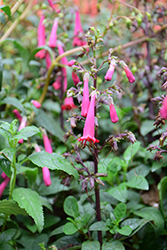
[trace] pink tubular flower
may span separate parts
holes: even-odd
[[[48,2],[50,6],[53,10],[55,10],[55,6],[53,5],[52,0],[48,0]]]
[[[45,17],[44,16],[43,14],[40,19],[40,20],[38,28],[38,47],[40,46],[44,46],[45,44],[45,26],[43,25],[43,21]],[[45,50],[41,50],[34,56],[41,58],[41,59],[45,57]]]
[[[86,44],[86,41],[81,40],[78,36],[78,33],[83,33],[83,32],[80,19],[79,11],[76,11],[75,23],[74,34],[74,39],[72,45],[75,46],[82,46]]]
[[[57,34],[58,20],[59,19],[55,18],[53,26],[51,32],[49,40],[49,47],[53,48],[56,47],[57,38]]]
[[[97,143],[100,141],[98,140],[94,137],[95,130],[94,126],[95,126],[94,118],[95,119],[94,115],[95,99],[95,94],[91,96],[91,100],[88,112],[85,123],[83,131],[83,136],[79,138],[78,137],[78,141],[84,141],[84,145],[86,145],[87,140],[89,142]]]
[[[4,180],[0,185],[0,199],[2,195],[4,190],[9,182],[10,180],[10,179],[7,175],[4,179]]]
[[[44,143],[45,151],[51,154],[53,152],[52,149],[50,142],[45,129],[42,129],[43,139]]]
[[[135,78],[130,70],[126,65],[124,68],[124,70],[128,79],[130,83],[133,83],[135,80]]]
[[[18,110],[16,109],[15,108],[12,112],[14,113],[17,119],[21,122],[22,118],[22,117]]]
[[[118,122],[119,119],[116,112],[115,108],[113,104],[111,104],[110,107],[110,117],[112,122],[114,123]]]
[[[27,118],[28,117],[24,116],[23,117],[20,124],[18,131],[19,131],[25,127],[26,127]],[[21,139],[17,142],[21,144],[23,143],[23,139]]]
[[[50,67],[52,62],[50,56],[49,52],[47,50],[45,54],[46,68],[49,69]]]
[[[88,83],[89,79],[89,75],[86,73],[84,76],[84,83],[83,94],[83,98],[81,108],[81,115],[84,117],[86,117],[88,112],[90,103],[89,98],[89,88]]]
[[[74,104],[73,99],[72,97],[66,97],[64,100],[64,105],[61,106],[61,109],[64,110],[70,110],[78,107]]]
[[[67,87],[67,71],[65,67],[62,67],[63,79],[64,77],[63,81],[64,79],[64,93],[66,91]],[[62,55],[64,52],[62,47],[60,43],[58,43],[58,47],[59,55]],[[68,62],[66,57],[62,57],[61,60],[62,64],[67,65],[68,65]]]
[[[163,119],[167,119],[167,96],[166,96],[163,101],[162,106],[160,110],[160,114]]]
[[[69,68],[70,67],[74,65],[76,61],[77,60],[70,60],[68,63]]]
[[[111,81],[115,68],[115,64],[114,64],[111,62],[108,70],[104,78],[106,79],[104,80]]]
[[[36,108],[40,108],[41,106],[41,105],[38,101],[34,100],[31,101],[31,102]]]
[[[1,177],[4,179],[8,176],[3,172],[2,171]]]
[[[51,181],[50,176],[50,172],[48,168],[47,167],[43,167],[42,170],[43,174],[43,178],[45,186],[50,186],[52,182]],[[35,143],[35,148],[36,152],[40,152],[41,151],[40,147],[36,144]]]
[[[55,90],[59,90],[61,87],[61,76],[58,76],[56,80],[52,85]]]
[[[80,80],[77,74],[77,72],[76,74],[73,70],[72,73],[72,77],[75,87],[80,81]]]

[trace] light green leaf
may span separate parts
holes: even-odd
[[[30,185],[33,185],[36,180],[38,173],[38,169],[37,167],[33,168],[22,166],[21,166],[19,170],[19,173],[24,173],[29,181]]]
[[[126,212],[127,208],[125,203],[119,203],[114,210],[114,215],[118,222],[119,221],[126,215]]]
[[[129,162],[134,156],[138,151],[140,147],[141,142],[138,141],[134,143],[128,146],[128,147],[125,151],[123,155],[123,157],[127,164],[129,163]]]
[[[132,230],[134,230],[138,227],[143,223],[143,219],[135,218],[131,218],[133,219],[128,219],[124,220],[121,224],[121,227],[127,226],[127,225],[131,227]]]
[[[109,227],[107,227],[105,222],[103,221],[100,221],[93,223],[89,228],[90,231],[108,231],[109,229]]]
[[[128,172],[126,176],[127,176],[127,180],[129,181],[135,176],[140,175],[144,177],[148,175],[150,171],[150,167],[147,166],[143,164],[141,164],[141,165],[132,169]]]
[[[54,153],[50,154],[46,152],[40,151],[42,152],[35,153],[30,155],[28,158],[31,161],[36,165],[40,167],[45,167],[46,165],[49,169],[54,170],[56,169],[59,170],[63,171],[69,174],[69,175],[73,175],[77,180],[79,177],[77,170],[73,168],[73,166],[62,156],[58,154]]]
[[[127,190],[126,185],[125,183],[121,183],[119,186],[109,189],[107,192],[112,196],[118,200],[122,202],[126,202],[127,198]]]
[[[78,206],[77,201],[73,196],[69,196],[65,199],[63,207],[66,214],[75,218],[79,215],[79,210]]]
[[[40,196],[41,204],[46,207],[52,212],[53,212],[53,211],[52,207],[47,198]]]
[[[16,153],[16,149],[14,148],[4,148],[1,152],[2,156],[9,160],[11,162],[13,162],[13,157],[15,154]]]
[[[143,176],[139,175],[138,176],[134,176],[128,183],[127,181],[127,186],[138,189],[144,190],[148,190],[149,188],[148,182],[147,181]]]
[[[7,97],[1,101],[0,104],[4,104],[3,103],[12,105],[18,109],[23,112],[24,108],[22,104],[17,98],[13,97]]]
[[[164,228],[164,220],[162,216],[162,215],[159,210],[153,207],[145,207],[138,211],[134,211],[134,214],[139,216],[147,220],[150,220],[154,222],[155,223],[151,225],[155,228],[154,229],[156,234],[159,235],[160,235]]]
[[[60,217],[48,214],[48,215],[45,216],[45,221],[44,228],[48,228],[56,224],[61,220]]]
[[[85,241],[82,245],[81,250],[96,250],[94,249],[99,250],[100,250],[100,243],[97,241]]]
[[[110,242],[112,243],[108,242],[103,244],[102,246],[102,250],[125,250],[124,246],[123,246],[122,242],[121,242],[117,240],[115,241]]]
[[[160,207],[161,211],[165,217],[167,214],[166,209],[164,209],[164,202],[166,202],[167,194],[167,177],[165,177],[167,176],[163,177],[158,185],[159,194],[160,202]]]
[[[10,200],[3,200],[1,201],[0,202],[0,213],[4,213],[4,214],[9,216],[12,215],[19,215],[17,214],[27,215],[26,211],[18,206],[17,203],[14,202]]]
[[[61,234],[63,233],[63,229],[64,225],[61,226],[57,228],[52,231],[49,237],[56,235]]]
[[[26,188],[15,188],[13,192],[13,200],[17,202],[21,208],[25,209],[28,214],[34,219],[35,223],[37,226],[39,232],[41,232],[43,228],[44,222],[43,211],[41,201],[39,196],[38,193],[30,189]]]
[[[63,131],[58,123],[59,122],[56,122],[54,118],[50,116],[42,110],[39,110],[39,111],[36,117],[36,121],[38,125],[43,127],[50,133],[55,136],[60,140],[64,142],[63,135],[64,137],[64,133]]]
[[[132,230],[130,226],[126,225],[127,226],[123,226],[121,229],[117,228],[116,231],[121,234],[127,236],[129,236],[132,232]]]
[[[69,222],[65,224],[63,228],[63,232],[67,235],[71,235],[77,232],[78,230],[78,229],[73,223]]]
[[[41,133],[39,129],[37,127],[33,126],[29,126],[25,127],[18,132],[17,135],[14,136],[13,139],[21,140],[20,139],[26,140],[30,137],[31,137],[36,134],[40,134],[41,136]]]
[[[0,134],[9,141],[11,136],[11,135],[8,131],[4,131],[6,130],[0,128]]]

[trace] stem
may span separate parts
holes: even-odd
[[[95,191],[96,207],[96,214],[97,212],[96,218],[97,216],[97,221],[101,221],[101,216],[100,203],[100,199],[99,184],[95,183]],[[95,142],[94,153],[94,174],[97,174],[98,172],[98,154],[97,145]],[[102,231],[98,231],[98,240],[101,246],[102,246]],[[97,83],[96,85],[97,74],[95,74],[94,77],[94,87],[96,90],[96,87]],[[95,135],[96,140],[98,136],[98,130],[96,126]],[[96,116],[96,105],[95,107],[95,118]]]
[[[26,17],[27,13],[31,7],[33,0],[30,0],[26,8],[19,18],[16,19],[8,29],[5,34],[1,37],[0,42],[1,43],[8,37],[15,28],[19,22],[20,21],[24,19]],[[16,9],[12,10],[15,11],[15,10]]]
[[[12,199],[12,196],[16,181],[16,165],[15,167],[16,161],[16,155],[13,156],[13,161],[11,167],[12,165],[13,172],[12,170],[12,175],[10,181],[9,198],[9,200]]]

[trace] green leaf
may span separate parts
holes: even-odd
[[[24,110],[24,108],[22,104],[17,98],[13,97],[7,97],[1,101],[0,104],[5,104],[3,103],[12,105],[18,109],[23,112]]]
[[[126,212],[127,208],[125,203],[119,203],[114,210],[114,215],[118,222],[119,221],[126,215]]]
[[[159,194],[160,202],[160,208],[163,215],[166,216],[167,214],[166,209],[164,209],[164,205],[166,205],[163,203],[166,203],[167,191],[167,177],[165,177],[167,176],[163,177],[158,185]]]
[[[132,230],[130,226],[126,225],[127,226],[123,226],[121,229],[117,228],[116,231],[121,234],[127,236],[129,236],[132,232]]]
[[[129,163],[129,162],[139,150],[141,142],[138,141],[134,143],[128,146],[128,147],[125,151],[123,155],[123,157],[127,164]]]
[[[45,221],[44,228],[47,228],[52,226],[56,224],[61,220],[60,217],[52,215],[49,215],[49,214],[45,216]]]
[[[122,202],[126,202],[127,198],[127,190],[126,185],[125,183],[121,183],[119,186],[109,189],[107,192],[112,196],[118,200]]]
[[[134,230],[132,234],[131,233],[131,237],[133,235],[141,229],[144,225],[150,221],[150,220],[141,219],[137,218],[133,218],[131,219],[127,219],[121,223],[121,227],[126,226],[126,225],[130,226],[132,230]]]
[[[0,52],[0,92],[2,88],[3,72],[3,67],[1,54]]]
[[[50,47],[46,45],[42,46],[41,46],[34,49],[31,53],[29,57],[29,61],[31,61],[33,59],[37,52],[39,52],[39,51],[44,49],[44,50],[48,51],[51,57],[51,61],[53,61],[53,55],[52,51]]]
[[[4,213],[4,214],[9,216],[12,215],[19,215],[19,214],[23,215],[27,215],[26,211],[18,206],[16,203],[10,200],[3,200],[1,201],[0,202],[0,213]]]
[[[89,228],[90,231],[108,231],[109,229],[109,227],[107,227],[105,222],[103,221],[100,221],[93,223]]]
[[[15,188],[13,192],[13,199],[18,203],[20,207],[25,209],[28,214],[34,219],[35,223],[37,226],[39,232],[41,232],[43,228],[44,222],[43,211],[41,201],[39,196],[38,193],[30,189],[26,188]]]
[[[75,218],[79,215],[79,210],[78,206],[77,201],[73,196],[69,196],[65,199],[63,207],[66,214]]]
[[[64,192],[70,190],[71,188],[70,186],[66,186],[61,183],[61,179],[58,178],[60,177],[53,177],[52,180],[52,184],[50,186],[46,187],[44,184],[40,185],[39,189],[38,191],[40,195],[45,196],[56,194],[63,191]]]
[[[155,228],[154,229],[156,234],[159,235],[160,235],[164,228],[164,220],[162,216],[162,215],[159,210],[153,207],[145,207],[138,211],[134,211],[134,214],[139,216],[147,220],[153,221],[155,223],[151,225]]]
[[[14,250],[14,248],[10,245],[9,245],[11,240],[14,238],[17,232],[17,229],[12,228],[7,230],[6,230],[0,234],[0,249],[9,250]]]
[[[3,172],[10,178],[11,176],[11,163],[7,160],[2,158],[1,160],[0,158],[0,166]]]
[[[25,71],[28,65],[29,55],[29,51],[19,43],[20,42],[16,40],[11,38],[8,38],[3,41],[4,42],[9,41],[13,43],[14,46],[18,49],[20,56],[22,59],[22,70]]]
[[[127,186],[138,189],[144,190],[148,190],[149,188],[148,182],[147,181],[143,176],[139,175],[138,176],[134,176],[128,183],[127,181]]]
[[[64,142],[63,135],[64,137],[64,133],[59,124],[55,120],[52,116],[50,116],[42,110],[40,109],[36,117],[36,121],[38,125],[43,127],[50,133],[58,138],[63,142]]]
[[[2,10],[6,13],[9,19],[10,19],[11,13],[10,7],[7,5],[1,5],[0,8]]]
[[[96,250],[94,249],[99,250],[100,250],[100,243],[97,241],[85,241],[82,245],[81,250]]]
[[[39,129],[37,127],[33,126],[29,126],[25,127],[18,132],[13,138],[13,139],[17,139],[19,141],[21,139],[26,140],[30,137],[31,137],[36,134],[40,134],[41,136],[41,133]]]
[[[110,242],[112,243],[108,242],[103,244],[102,246],[102,250],[125,250],[124,246],[123,246],[122,242],[121,242],[117,240],[115,241]]]
[[[147,166],[143,164],[141,164],[141,165],[132,169],[128,172],[126,176],[128,181],[130,181],[134,176],[138,176],[139,175],[144,177],[148,175],[150,171],[150,167]]]
[[[7,131],[3,130],[5,129],[0,129],[0,134],[9,141],[11,136],[11,134]]]
[[[16,149],[14,148],[4,148],[1,152],[2,156],[3,156],[11,162],[13,162],[13,156],[15,155],[16,151]]]
[[[56,235],[61,234],[63,233],[63,229],[64,225],[61,226],[52,231],[49,237]]]
[[[141,126],[140,131],[142,136],[146,136],[147,134],[153,130],[154,130],[154,126],[153,125],[154,121],[151,120],[147,120],[143,122]]]
[[[69,222],[65,224],[63,228],[63,232],[67,235],[71,235],[77,232],[78,230],[78,229],[73,223]]]
[[[40,196],[41,204],[46,207],[52,212],[53,212],[53,211],[52,207],[47,198],[43,197]]]
[[[21,166],[19,170],[19,173],[25,173],[26,176],[29,181],[30,185],[33,185],[36,180],[38,173],[38,168],[34,167],[36,168],[24,167],[26,166]]]
[[[54,153],[50,154],[46,152],[42,151],[40,151],[40,152],[32,154],[27,158],[34,163],[36,165],[40,167],[45,167],[46,165],[49,169],[54,170],[56,169],[59,170],[63,171],[69,174],[69,175],[73,175],[77,180],[79,177],[77,170],[73,168],[73,166],[62,156],[58,154]]]

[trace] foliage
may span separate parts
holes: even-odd
[[[166,249],[167,217],[166,192],[167,188],[166,165],[166,131],[167,107],[165,94],[167,79],[166,25],[167,11],[166,1],[80,1],[76,7],[77,1],[12,1],[4,0],[0,7],[0,47],[0,175],[0,198],[0,249],[10,250],[15,249],[49,250],[78,249],[84,250],[91,249],[107,250],[112,249],[122,250],[127,249]]]

